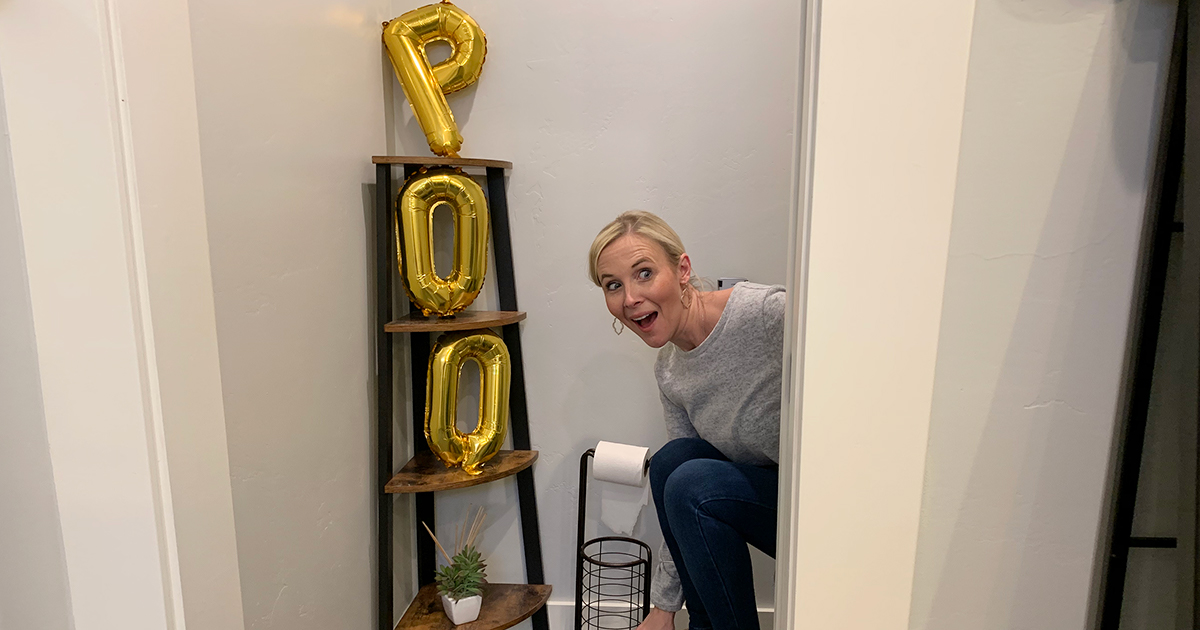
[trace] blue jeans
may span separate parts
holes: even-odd
[[[715,628],[723,630],[759,628],[748,543],[774,558],[776,536],[778,469],[733,463],[711,444],[699,438],[681,438],[670,441],[653,456],[649,473],[652,495],[666,544],[674,560],[682,585],[692,630]]]

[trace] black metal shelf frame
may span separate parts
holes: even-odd
[[[1125,414],[1119,429],[1122,433],[1117,453],[1107,557],[1104,563],[1098,630],[1116,630],[1120,628],[1130,553],[1131,549],[1177,549],[1177,537],[1133,536],[1134,516],[1151,402],[1172,235],[1183,231],[1185,226],[1175,220],[1182,178],[1186,105],[1187,29],[1186,4],[1181,4],[1177,15],[1168,69],[1153,176],[1148,196],[1141,243],[1139,274],[1131,332],[1131,361],[1123,393]]]

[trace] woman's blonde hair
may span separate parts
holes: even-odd
[[[662,247],[671,265],[677,266],[686,249],[677,233],[660,217],[650,212],[638,210],[625,211],[602,229],[593,241],[589,253],[589,277],[594,284],[601,286],[597,268],[599,255],[612,242],[627,234],[635,234],[651,240]],[[690,284],[699,289],[699,279],[693,276]]]

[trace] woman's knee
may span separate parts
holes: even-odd
[[[656,485],[661,488],[676,469],[686,462],[698,459],[709,459],[720,455],[719,451],[709,443],[699,438],[677,438],[667,443],[655,453],[651,460],[649,471],[649,478],[652,485]]]
[[[664,494],[665,506],[668,513],[695,513],[709,499],[723,493],[721,479],[730,472],[728,462],[708,459],[693,459],[679,465],[664,482]]]

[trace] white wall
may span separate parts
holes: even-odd
[[[795,599],[788,619],[792,627],[891,630],[907,627],[938,334],[966,80],[973,2],[958,0],[900,3],[882,1],[821,2],[812,151],[812,189],[805,191],[799,243],[808,242],[796,281],[806,285],[807,304],[792,319],[803,324],[792,382],[803,389],[792,405],[799,405],[798,472],[791,489],[793,554],[788,563]]]
[[[76,627],[96,628],[122,609],[130,626],[163,627],[171,608],[159,537],[161,494],[156,492],[142,387],[143,374],[134,309],[125,230],[128,206],[123,202],[119,158],[121,153],[113,127],[115,105],[110,97],[111,60],[106,20],[93,5],[24,3],[6,6],[5,20],[0,21],[0,71],[3,75],[15,180],[39,362],[43,403]],[[71,147],[75,174],[68,186],[61,176],[61,148]],[[76,35],[70,54],[47,35],[56,22],[56,35]],[[77,313],[86,305],[89,326],[80,327]],[[74,72],[47,72],[55,65],[70,67]]]
[[[151,416],[163,424],[155,438],[163,443],[156,458],[169,460],[169,527],[176,537],[183,612],[190,630],[241,628],[242,620],[230,473],[206,223],[191,41],[187,33],[161,28],[163,24],[183,24],[189,19],[186,0],[162,1],[113,5],[118,42],[117,71],[125,76],[122,99],[130,104],[124,149],[130,157],[128,178],[137,185],[131,197],[132,246],[145,249],[133,256],[143,293],[147,340]],[[166,464],[159,463],[163,476],[168,477]]]
[[[912,628],[1086,628],[1093,567],[1121,377],[1135,261],[1155,143],[1175,3],[1156,0],[1110,2],[977,0],[936,378],[911,623]]]
[[[386,151],[380,23],[393,15],[385,1],[351,6],[334,1],[274,2],[195,0],[189,3],[204,183],[240,571],[246,628],[309,630],[374,627],[372,470],[374,465],[370,277],[366,218],[372,210],[366,185],[374,179],[369,157]]]
[[[75,628],[238,628],[241,623],[225,441],[200,182],[189,40],[162,27],[186,19],[186,3],[65,0],[55,3],[11,1],[0,10],[0,61],[13,177],[3,193],[16,203],[8,206],[6,255],[24,255],[24,280],[13,280],[16,352],[0,355],[4,371],[17,370],[26,385],[16,400],[22,423],[4,427],[21,433],[33,449],[6,463],[18,478],[30,477],[29,494],[10,506],[44,527],[16,560],[16,567],[36,560],[46,571],[65,570],[70,599],[43,575],[49,598],[21,602],[28,615],[40,606],[70,606],[30,627],[54,626],[72,618]],[[44,421],[37,427],[37,410],[28,397],[36,395]],[[45,504],[52,489],[57,515]],[[47,458],[39,456],[39,441],[47,447]]]
[[[557,4],[543,0],[516,7],[499,3],[463,2],[488,35],[489,54],[480,84],[449,98],[466,139],[462,155],[512,160],[509,195],[520,306],[530,314],[523,330],[534,447],[541,451],[536,476],[548,580],[555,585],[555,627],[566,627],[572,599],[576,471],[580,453],[600,438],[658,446],[665,438],[652,370],[653,353],[630,334],[614,338],[600,293],[586,280],[586,251],[596,230],[622,210],[639,207],[662,213],[682,233],[700,273],[783,282],[799,19],[795,3],[756,0],[734,11],[705,2]],[[370,260],[367,248],[372,154],[430,154],[379,46],[380,23],[420,4],[381,1],[354,8],[323,0],[294,3],[193,0],[191,20],[213,273],[247,627],[260,628],[366,627],[372,614],[372,512]],[[523,581],[514,483],[441,494],[438,521],[446,528],[472,504],[487,503],[492,522],[482,542],[496,580]],[[407,498],[397,501],[401,537],[412,537]],[[412,563],[406,546],[396,550],[400,576]],[[652,516],[636,533],[657,543]],[[405,453],[409,423],[401,416],[396,429]],[[490,284],[478,308],[495,304]],[[769,605],[770,583],[758,589]],[[409,593],[396,597],[401,611]]]
[[[0,627],[70,630],[73,624],[62,535],[41,392],[33,317],[16,198],[2,93],[0,89],[0,358],[0,476],[0,505],[6,506],[4,519],[0,519],[0,617]]]

